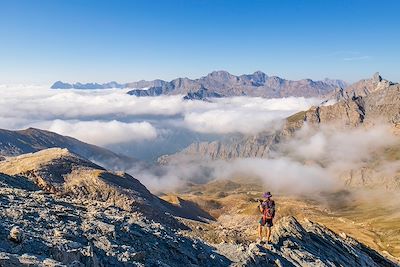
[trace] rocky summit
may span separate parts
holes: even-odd
[[[222,242],[216,243],[200,234],[196,235],[198,231],[220,232],[229,235],[231,230],[220,228],[210,215],[195,204],[176,197],[177,202],[169,203],[151,194],[138,180],[127,174],[110,172],[103,168],[64,149],[53,148],[34,153],[5,158],[0,164],[0,217],[0,266],[11,266],[311,266],[398,266],[394,262],[349,237],[338,235],[321,225],[307,221],[301,223],[292,217],[283,217],[276,222],[272,244],[255,243],[248,238],[239,243]],[[198,215],[208,220],[200,220],[192,215],[198,209]]]

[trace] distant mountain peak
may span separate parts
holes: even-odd
[[[377,72],[373,75],[372,79],[376,82],[381,82],[382,81],[382,77],[381,77],[379,72]]]
[[[152,81],[141,81],[122,84],[111,82],[102,84],[96,83],[77,83],[71,84],[58,81],[50,88],[57,89],[96,89],[119,88],[133,88],[128,94],[138,96],[179,95],[185,95],[206,88],[219,95],[228,97],[233,96],[242,96],[242,95],[268,98],[295,97],[321,97],[333,92],[338,88],[347,88],[346,81],[326,79],[321,81],[316,81],[309,79],[305,79],[297,81],[287,80],[277,76],[270,76],[259,70],[256,71],[252,74],[234,75],[225,70],[216,70],[204,76],[197,79],[181,78],[177,78],[169,82],[157,79]]]

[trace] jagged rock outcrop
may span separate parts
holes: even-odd
[[[15,131],[0,129],[0,156],[15,156],[27,153],[36,152],[45,149],[54,147],[67,148],[68,150],[85,158],[99,163],[109,168],[123,170],[130,168],[139,161],[138,160],[122,155],[118,154],[106,149],[93,145],[85,143],[74,138],[57,134],[49,131],[33,128],[29,128],[25,130]]]
[[[398,263],[389,260],[378,253],[362,244],[350,237],[338,235],[321,225],[313,222],[307,221],[301,224],[293,217],[284,217],[275,224],[272,236],[272,245],[267,245],[252,243],[248,245],[238,244],[220,244],[216,246],[219,252],[225,255],[234,262],[231,266],[377,266],[398,266]]]
[[[194,92],[190,92],[186,94],[183,98],[185,100],[196,100],[209,101],[209,98],[220,98],[224,96],[220,94],[212,91],[210,91],[206,88],[203,87],[198,90]]]
[[[172,161],[180,161],[183,157],[187,159],[192,158],[194,159],[199,158],[215,160],[220,159],[227,160],[235,158],[246,158],[257,157],[264,158],[268,157],[274,145],[279,142],[279,137],[278,133],[274,133],[266,134],[262,133],[245,139],[238,137],[233,137],[228,140],[207,142],[194,143],[189,146],[180,152],[175,154],[161,157],[157,160],[161,164],[166,164]]]
[[[371,123],[375,120],[382,119],[386,122],[391,123],[395,126],[400,123],[400,85],[384,80],[377,74],[371,79],[367,80],[363,80],[353,85],[349,86],[346,90],[341,92],[342,97],[338,97],[338,103],[331,105],[323,105],[311,109],[304,114],[304,121],[312,123],[325,123],[338,122],[345,125],[352,126],[356,126],[363,123]]]

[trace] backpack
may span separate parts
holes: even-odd
[[[264,220],[268,219],[272,219],[273,217],[273,212],[272,208],[268,207],[265,207],[263,213],[263,218]]]
[[[263,219],[264,223],[267,219],[273,219],[274,215],[275,204],[272,200],[271,203],[267,203],[267,206],[266,204],[263,210]]]

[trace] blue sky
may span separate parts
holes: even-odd
[[[400,81],[400,21],[398,17],[400,9],[400,0],[287,0],[265,1],[235,0],[187,0],[131,1],[125,0],[101,1],[79,0],[0,0],[0,83],[48,83],[57,80],[86,82],[91,81],[103,82],[113,80],[121,82],[159,78],[168,80],[178,77],[196,78],[215,70],[223,69],[235,74],[251,73],[257,70],[290,79],[312,78],[319,79],[326,77],[343,79],[353,81],[371,76],[375,71],[380,71],[383,76],[394,81]]]

